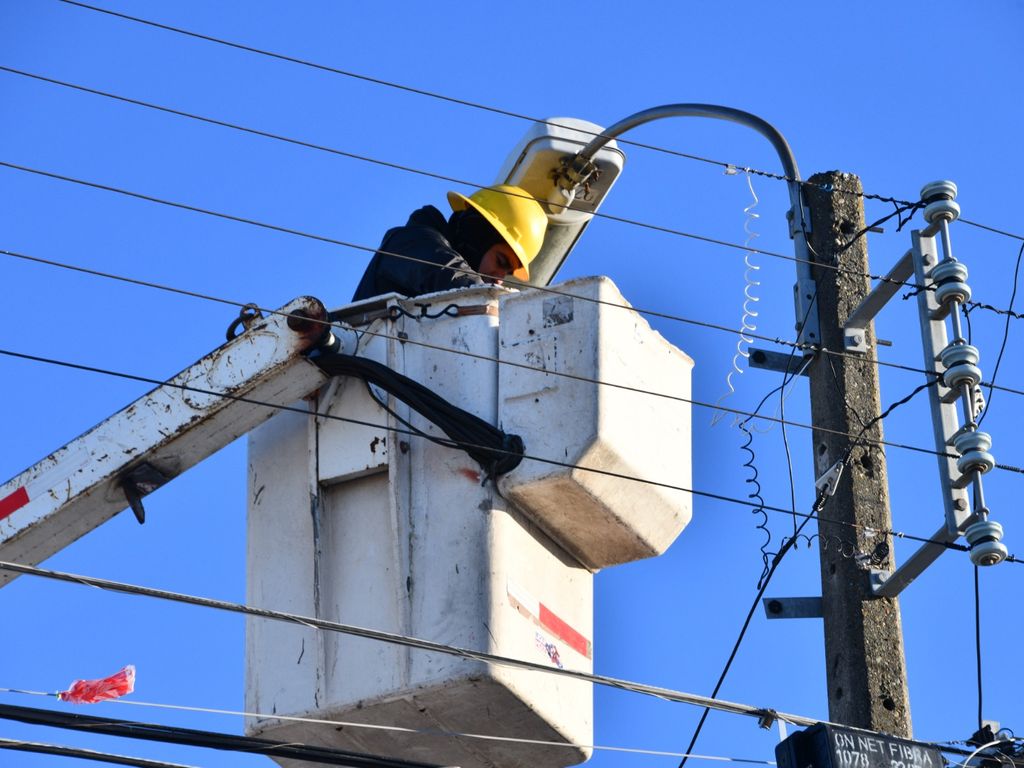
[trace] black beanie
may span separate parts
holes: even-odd
[[[505,242],[504,238],[496,230],[478,211],[470,206],[463,210],[453,212],[449,219],[449,239],[454,249],[462,255],[474,270],[479,269],[480,263],[485,253],[494,245]]]

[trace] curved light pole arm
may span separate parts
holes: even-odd
[[[683,104],[665,105],[644,110],[617,122],[597,136],[578,153],[563,179],[574,187],[586,178],[592,168],[592,159],[606,143],[635,127],[660,119],[672,117],[702,117],[727,121],[750,127],[768,139],[776,151],[787,179],[791,206],[788,216],[790,220],[790,236],[794,240],[797,274],[796,299],[797,324],[800,342],[819,343],[817,313],[812,305],[813,287],[810,253],[808,246],[809,216],[803,201],[801,177],[794,155],[783,135],[772,125],[756,115],[729,107],[706,104]]]

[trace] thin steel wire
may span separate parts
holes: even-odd
[[[438,267],[435,263],[402,254],[385,251],[351,242],[268,223],[159,198],[144,194],[15,164],[0,160],[0,166],[86,186],[168,206],[283,233],[372,253],[379,253],[408,261]],[[905,286],[920,287],[908,283],[866,273],[847,271],[836,266],[807,261],[821,267],[882,280]],[[777,338],[763,337],[757,334],[749,334],[756,338],[813,351],[820,349],[810,345],[802,345]],[[701,323],[650,310],[637,309],[643,314],[713,327],[713,324]],[[865,361],[911,371],[930,374],[925,370],[863,357]],[[505,280],[511,285],[567,295],[573,295],[541,286],[534,286],[512,280]],[[747,248],[747,252],[754,252],[795,261],[802,261],[791,257],[766,251],[759,251]],[[831,355],[845,355],[836,351],[822,350]],[[721,329],[735,334],[735,329],[717,326]],[[461,270],[477,276],[483,276],[471,270]],[[624,306],[610,302],[600,301],[611,306]],[[1007,388],[1006,391],[1022,394],[1017,390]],[[732,247],[743,248],[740,244],[727,244]]]
[[[683,402],[722,413],[758,419],[772,423],[795,426],[803,429],[814,430],[851,438],[852,434],[785,419],[784,415],[779,417],[766,415],[675,395],[607,381],[561,371],[546,369],[492,356],[403,337],[361,327],[360,334],[416,345],[425,348],[544,374],[674,401]],[[0,254],[54,266],[67,266],[72,270],[108,278],[237,307],[250,307],[265,314],[286,314],[279,311],[248,303],[237,302],[200,293],[83,268],[65,265],[57,262],[1,249]],[[947,458],[959,458],[956,454],[940,454],[932,449],[887,440],[875,441],[870,439],[869,444],[887,446],[920,453],[943,456]],[[348,326],[310,318],[309,322],[347,331]],[[1015,467],[1008,465],[996,465],[1003,471],[1018,471]],[[626,305],[612,305],[622,307]]]
[[[407,635],[383,631],[280,611],[98,578],[46,569],[0,560],[0,569],[22,574],[99,588],[103,590],[166,600],[294,624],[320,631],[328,631],[425,651],[441,653],[488,664],[511,667],[590,683],[695,706],[708,707],[728,713],[763,718],[769,710],[744,704],[715,699],[685,692],[573,669],[561,668],[427,640]],[[812,718],[770,710],[774,717],[798,725],[809,725],[819,722]]]
[[[294,64],[402,91],[529,122],[570,129],[594,137],[605,136],[601,133],[563,124],[506,109],[447,95],[328,65],[204,34],[74,0],[60,0],[67,4],[170,32]],[[828,185],[821,185],[777,173],[623,138],[615,137],[616,143],[640,148],[716,166],[731,172],[739,171],[785,182],[793,182],[831,192],[902,205],[909,205],[911,201]]]
[[[275,411],[289,412],[368,427],[416,437],[423,437],[419,432],[386,424],[382,424],[326,413],[313,413],[303,408],[266,402],[261,400],[143,376],[1,349],[0,355],[160,386],[164,386],[269,408]],[[701,497],[749,507],[749,501],[716,493],[621,473],[528,454],[521,454],[488,446],[448,441],[449,447],[458,448],[462,446],[482,449],[497,454],[505,453],[545,464],[584,471],[625,480],[688,493]],[[818,520],[882,535],[937,545],[957,551],[969,551],[967,546],[927,538],[892,530],[879,530],[849,522],[818,517]],[[783,514],[806,518],[814,516],[789,509],[767,505],[759,505],[762,509]],[[1011,555],[1006,561],[1017,562],[1017,558]],[[445,442],[435,438],[435,442]]]
[[[207,300],[241,308],[249,304],[161,284],[27,254],[9,249],[0,249],[0,254],[15,258],[77,272]],[[524,288],[615,308],[632,310],[642,315],[720,331],[734,335],[738,333],[737,328],[658,311],[576,294],[547,286],[523,285]],[[829,349],[816,345],[791,341],[783,338],[744,332],[753,338],[809,353],[820,353],[919,374],[932,375],[927,370],[870,357]],[[984,386],[1024,396],[1024,391],[983,382]],[[265,313],[273,313],[277,311],[261,307],[256,307]],[[400,255],[383,252],[388,255]],[[436,263],[431,265],[440,268]]]
[[[461,738],[488,741],[602,751],[653,756],[684,757],[684,753],[639,748],[577,743],[485,734],[461,732],[434,728],[428,729],[418,729],[392,725],[317,718],[206,707],[140,701],[133,699],[114,699],[111,704],[187,712],[233,716],[319,725],[381,731],[435,737]],[[711,755],[693,754],[687,756],[692,759],[765,765],[776,765],[774,761]],[[57,695],[47,692],[0,687],[0,692],[49,697]]]
[[[986,225],[961,217],[957,220],[964,224],[1020,241],[1024,241],[1024,235],[1017,234],[1004,230]]]
[[[436,263],[351,242],[185,204],[114,187],[2,161],[0,166],[115,193],[155,203],[309,239],[371,253],[379,253],[412,262],[440,268]],[[875,364],[930,375],[929,371],[873,358],[861,357],[819,347],[753,333],[748,333],[751,337],[812,352],[819,351],[829,355],[851,357]],[[735,329],[648,309],[628,307],[644,315],[736,333]],[[617,307],[627,306],[612,302],[577,296],[544,286],[536,286],[511,280],[505,280],[512,286],[534,289]],[[831,265],[808,262],[822,267],[920,289],[928,288],[881,276],[847,270]],[[805,261],[781,254],[747,248],[748,253],[758,253],[794,261]],[[1016,394],[1024,394],[1022,390],[997,386],[993,388]],[[707,239],[706,241],[743,249],[742,245]],[[663,230],[669,232],[704,240],[701,236],[672,230]],[[2,251],[8,255],[31,259],[11,251]],[[461,271],[480,277],[481,273],[466,269]],[[57,262],[35,259],[58,266]],[[981,382],[986,386],[995,386],[988,382]],[[88,271],[80,268],[69,267],[81,271]]]
[[[308,239],[363,251],[378,252],[408,261],[436,265],[431,262],[405,255],[393,253],[331,237],[187,204],[156,197],[151,195],[1,160],[0,166],[24,172],[159,204]],[[847,269],[837,264],[821,263],[776,252],[747,247],[741,244],[685,231],[601,212],[593,212],[593,216],[701,242],[796,263],[802,263],[844,274],[854,275],[915,289],[927,289],[927,287],[881,275]],[[501,194],[516,197],[530,197],[522,194],[505,191]],[[506,278],[506,282],[512,285],[529,285]],[[462,269],[471,275],[478,273]],[[460,182],[473,186],[470,182]]]
[[[74,0],[59,0],[66,4],[159,29],[330,73],[451,103],[521,120],[574,130],[596,137],[604,134],[558,123],[506,109],[467,100],[295,57],[157,22]],[[739,171],[789,183],[793,182],[831,192],[900,205],[912,205],[913,202],[899,198],[843,188],[830,184],[819,184],[740,164],[728,162],[637,141],[616,137],[618,143],[717,166],[731,172]],[[966,224],[1008,237],[1024,241],[1024,236],[962,218]]]
[[[605,134],[573,126],[566,126],[554,121],[535,117],[466,99],[395,82],[335,67],[293,56],[164,24],[148,19],[74,0],[60,0],[60,2],[120,18],[138,24],[231,48],[285,61],[304,67],[431,98],[502,116],[559,128],[565,128],[596,137]],[[823,186],[781,174],[674,150],[669,148],[615,136],[615,141],[622,144],[711,165],[730,171],[737,170],[782,181],[792,181],[811,186]],[[907,204],[908,202],[879,195],[871,195],[850,189],[829,186],[826,191],[889,203]]]
[[[0,749],[81,759],[136,768],[197,768],[188,765],[115,754],[82,748],[28,741],[0,738]]]

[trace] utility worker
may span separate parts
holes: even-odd
[[[447,220],[437,208],[428,205],[413,212],[406,225],[388,230],[377,252],[370,262],[353,296],[356,301],[391,292],[411,297],[433,292],[488,283],[500,285],[507,275],[524,282],[529,279],[529,265],[540,251],[547,225],[547,217],[541,205],[522,188],[507,184],[478,190],[468,198],[452,190],[447,196],[453,212]]]

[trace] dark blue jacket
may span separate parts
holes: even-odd
[[[351,300],[356,301],[391,292],[410,297],[456,288],[484,284],[479,277],[459,271],[472,269],[463,256],[454,249],[448,239],[448,223],[443,214],[434,206],[426,206],[413,212],[405,226],[393,228],[387,231],[377,253],[372,258]],[[419,261],[397,258],[389,253],[410,257]]]

